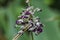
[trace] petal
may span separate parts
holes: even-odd
[[[42,31],[42,28],[38,28],[37,31],[39,33],[43,32]]]
[[[30,15],[31,14],[28,10],[25,14],[26,15]]]

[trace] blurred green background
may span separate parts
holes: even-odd
[[[41,21],[45,26],[43,28],[43,32],[37,36],[33,34],[34,38],[34,40],[60,40],[60,0],[30,0],[31,5],[35,7],[41,8],[43,11],[40,13],[39,14],[35,13],[35,16],[39,16]],[[18,31],[15,27],[14,29],[16,18],[17,20],[18,14],[19,16],[21,11],[22,13],[22,10],[26,7],[25,0],[0,0],[0,40],[12,40],[12,39],[19,30]],[[18,40],[31,40],[31,34],[30,36],[27,32],[23,34]]]

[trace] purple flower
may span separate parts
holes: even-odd
[[[34,30],[35,34],[37,35],[41,33],[43,31],[42,28],[38,28]]]
[[[22,25],[23,26],[21,30],[21,31],[17,32],[20,33],[22,33],[26,30],[24,30],[26,25],[30,24],[28,25],[30,26],[26,26],[30,28],[27,29],[26,27],[27,30],[33,32],[38,35],[40,33],[44,30],[42,30],[43,25],[40,21],[40,18],[39,17],[33,18],[36,16],[33,15],[35,11],[40,11],[40,9],[36,8],[38,9],[33,10],[33,8],[30,7],[28,8],[21,13],[22,15],[18,17],[20,19],[16,21],[17,26],[18,25]],[[22,31],[22,30],[23,30],[24,31]],[[32,9],[32,10],[31,10],[31,9]]]
[[[41,33],[42,32],[42,28],[39,27],[37,30],[38,33]]]
[[[28,11],[26,11],[25,15],[29,15],[32,14]]]
[[[16,24],[19,24],[19,22],[20,21],[16,20]]]
[[[24,16],[24,18],[28,18],[28,16]]]
[[[16,19],[16,24],[20,24],[24,21],[21,19],[17,20]]]
[[[24,18],[28,18],[28,16],[24,15],[19,17],[20,19]]]
[[[19,17],[22,18],[24,18],[24,16]]]

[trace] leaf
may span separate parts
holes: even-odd
[[[60,23],[58,21],[59,21],[59,19],[57,19],[57,21],[55,20],[55,21],[48,21],[48,19],[50,19],[51,17],[55,17],[57,14],[54,14],[58,12],[55,12],[50,9],[44,2],[43,0],[30,0],[30,2],[32,6],[41,8],[43,11],[40,13],[36,13],[35,16],[39,16],[42,23],[46,26],[43,28],[43,32],[37,36],[33,33],[34,40],[60,40],[60,28],[58,25]],[[25,6],[24,6],[25,4],[22,5],[21,2],[23,2],[25,0],[21,1],[21,0],[15,0],[9,4],[6,8],[0,8],[0,24],[2,24],[0,26],[2,25],[2,27],[5,29],[5,31],[6,32],[5,35],[6,35],[6,37],[8,40],[12,40],[12,39],[18,31],[16,28],[13,27],[15,26],[15,21],[16,21],[18,15],[20,15],[20,12],[23,10],[23,8],[25,8]],[[21,37],[20,36],[18,40],[32,40],[31,34],[29,34],[28,32],[26,32]],[[5,15],[7,15],[8,18],[7,20],[7,22],[5,21]],[[58,17],[59,18],[59,17]]]

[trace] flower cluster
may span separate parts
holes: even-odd
[[[37,35],[42,32],[42,29],[43,25],[40,21],[40,18],[39,17],[35,17],[34,14],[37,10],[37,12],[42,10],[38,8],[34,9],[32,5],[31,7],[29,7],[24,10],[23,11],[20,17],[19,15],[18,18],[19,18],[16,22],[17,25],[21,25],[20,28],[21,30],[17,33],[22,34],[27,30],[28,31],[29,31],[33,32]],[[27,25],[28,25],[28,26],[27,27]]]

